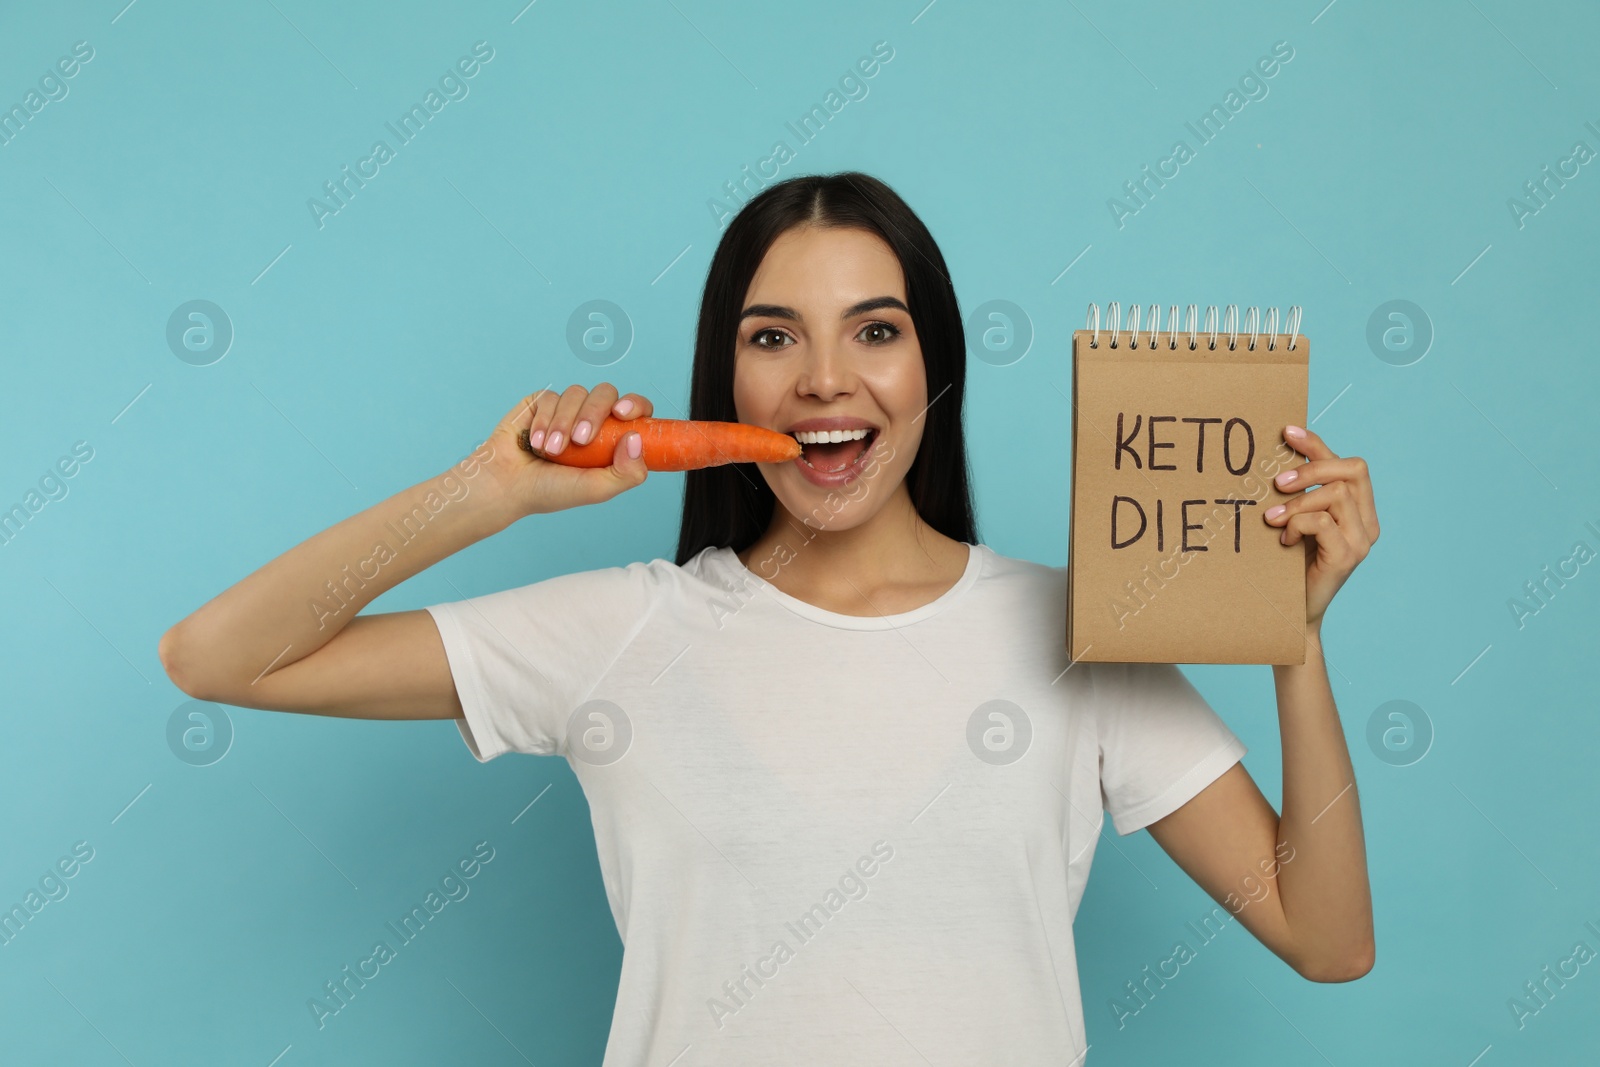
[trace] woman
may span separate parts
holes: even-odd
[[[1239,761],[1246,749],[1173,664],[1068,664],[1064,647],[1065,570],[997,555],[975,536],[961,425],[964,347],[958,304],[939,250],[921,222],[889,187],[859,172],[781,181],[752,200],[729,226],[713,258],[700,312],[689,417],[744,422],[798,435],[805,453],[792,463],[727,465],[688,473],[677,557],[577,573],[423,610],[358,616],[362,606],[411,575],[524,517],[607,500],[646,479],[635,433],[618,441],[611,468],[567,468],[518,448],[519,432],[550,454],[587,440],[603,419],[653,415],[651,400],[604,384],[526,396],[466,463],[313,536],[206,604],[163,637],[160,657],[176,684],[193,696],[247,707],[384,719],[453,718],[478,761],[509,752],[566,755],[588,798],[606,892],[626,949],[605,1063],[1073,1063],[1088,1052],[1071,927],[1106,811],[1121,835],[1144,827],[1198,884],[1301,975],[1316,982],[1356,979],[1373,965],[1372,923],[1357,791],[1319,645],[1325,607],[1379,534],[1365,465],[1290,427],[1285,440],[1307,456],[1295,486],[1320,485],[1268,517],[1289,545],[1308,538],[1306,663],[1274,668],[1283,747],[1283,815],[1275,813]]]

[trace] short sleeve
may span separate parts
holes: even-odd
[[[1097,663],[1090,665],[1096,698],[1102,802],[1119,835],[1128,835],[1177,810],[1237,762],[1249,751],[1175,665],[1150,663]]]
[[[508,590],[427,607],[441,637],[464,716],[455,720],[469,751],[481,763],[508,752],[548,755],[560,752],[570,714],[593,691],[648,618],[661,588],[662,574],[653,563],[635,562],[624,566],[566,574]]]

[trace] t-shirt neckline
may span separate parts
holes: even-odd
[[[730,545],[718,547],[714,551],[726,566],[761,589],[775,601],[795,614],[812,621],[842,629],[855,630],[881,630],[894,629],[929,618],[945,609],[978,580],[988,548],[984,545],[962,542],[970,548],[965,570],[954,584],[937,598],[909,611],[887,615],[857,616],[838,613],[814,605],[784,592],[744,565]]]

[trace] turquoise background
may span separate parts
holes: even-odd
[[[200,604],[298,542],[459,460],[524,393],[610,379],[682,414],[699,289],[721,228],[707,203],[784,139],[797,154],[780,176],[859,168],[887,180],[920,213],[945,251],[965,314],[1000,299],[1022,308],[1028,351],[972,349],[967,417],[983,540],[1004,554],[1064,564],[1070,334],[1092,302],[1304,307],[1315,431],[1371,465],[1384,535],[1328,612],[1327,655],[1361,790],[1376,911],[1377,967],[1354,984],[1310,984],[1232,924],[1120,1030],[1109,1003],[1214,906],[1144,833],[1105,841],[1076,923],[1091,1064],[1500,1064],[1593,1062],[1600,1057],[1600,964],[1586,966],[1519,1028],[1508,1002],[1582,943],[1600,951],[1600,866],[1594,846],[1598,563],[1589,562],[1520,627],[1507,602],[1583,543],[1600,551],[1593,296],[1600,221],[1600,163],[1589,163],[1520,227],[1506,203],[1581,140],[1600,150],[1600,13],[1590,4],[1428,3],[817,3],[800,8],[715,2],[321,5],[298,0],[232,5],[109,2],[0,7],[0,105],[10,107],[81,40],[95,55],[0,151],[0,507],[17,502],[80,440],[94,455],[0,552],[6,735],[1,782],[0,906],[10,908],[81,840],[94,856],[0,953],[5,1062],[99,1064],[598,1063],[622,955],[600,882],[582,790],[561,758],[472,761],[452,722],[388,723],[217,708],[233,733],[225,757],[200,767],[176,758],[167,724],[187,699],[162,672],[158,637]],[[661,474],[605,505],[525,520],[390,591],[368,610],[401,610],[674,551],[682,475]],[[470,888],[320,1031],[306,1004],[481,840],[495,851]],[[495,58],[320,229],[306,204],[481,39]],[[1148,204],[1119,228],[1106,205],[1280,40],[1295,56]],[[1252,750],[1244,763],[1276,807],[1282,781],[1270,670],[1194,665],[1185,671]],[[620,305],[635,336],[625,357],[602,368],[579,359],[565,339],[573,310],[596,298]],[[168,347],[168,318],[192,299],[220,305],[235,334],[223,359],[198,367]],[[880,40],[895,54],[809,145],[786,129]],[[1426,355],[1368,345],[1368,319],[1391,299],[1420,305],[1434,335]],[[1396,733],[1369,743],[1369,720],[1396,699],[1415,705]]]

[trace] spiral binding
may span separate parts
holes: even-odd
[[[1170,305],[1166,334],[1168,350],[1177,350],[1179,333],[1188,333],[1188,350],[1196,350],[1199,336],[1208,335],[1208,349],[1215,351],[1219,334],[1227,335],[1229,351],[1235,350],[1240,337],[1238,305],[1226,305],[1222,315],[1222,328],[1218,329],[1218,308],[1214,305],[1207,306],[1204,328],[1197,330],[1198,308],[1194,303],[1186,307],[1184,330],[1177,329],[1178,305]],[[1150,304],[1147,348],[1153,350],[1161,346],[1160,304]],[[1255,350],[1261,311],[1256,305],[1246,308],[1244,333],[1248,338],[1247,350]],[[1107,308],[1111,348],[1117,348],[1121,331],[1121,307],[1119,302],[1111,302]],[[1276,306],[1267,309],[1266,320],[1267,350],[1275,351],[1279,333],[1279,311]],[[1129,349],[1139,349],[1141,310],[1137,303],[1129,306]],[[1286,347],[1292,351],[1295,347],[1294,340],[1299,331],[1302,309],[1297,304],[1289,309]],[[1089,303],[1086,329],[1091,331],[1090,348],[1097,348],[1100,329],[1100,310],[1097,304]]]

